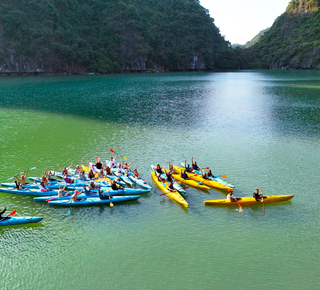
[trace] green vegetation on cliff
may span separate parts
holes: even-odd
[[[234,67],[234,54],[228,42],[224,40],[207,11],[200,5],[198,0],[42,0],[2,0],[0,6],[0,71],[7,71],[30,72],[36,71],[47,72],[79,72],[91,71],[98,72],[143,71],[148,69],[171,70],[225,68]]]
[[[271,28],[260,37],[258,42],[246,51],[247,59],[249,68],[267,68],[312,69],[320,69],[320,1],[316,0],[292,0],[289,4],[285,13],[278,17]]]

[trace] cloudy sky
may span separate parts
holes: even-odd
[[[233,43],[244,44],[250,40],[262,30],[271,26],[277,17],[284,13],[287,6],[290,1],[288,0],[270,0],[266,1],[258,0],[230,0],[226,1],[218,0],[200,0],[201,5],[209,10],[211,17],[215,19],[216,26],[220,29],[221,35],[225,36],[225,39]]]

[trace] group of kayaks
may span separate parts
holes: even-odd
[[[89,179],[89,172],[94,168],[93,164],[88,163],[88,167],[81,164],[81,171],[86,180],[80,179],[79,173],[68,167],[68,178],[72,178],[72,182],[68,183],[62,179],[63,175],[59,173],[45,185],[45,190],[39,186],[41,179],[40,177],[28,177],[33,182],[25,184],[21,184],[18,189],[16,183],[1,183],[0,192],[22,195],[27,195],[34,196],[34,201],[39,202],[46,202],[50,205],[57,205],[65,207],[76,207],[96,205],[108,205],[112,206],[115,203],[138,200],[142,194],[148,194],[152,187],[147,183],[145,179],[138,177],[129,170],[125,170],[119,173],[116,167],[111,169],[111,173],[102,177],[96,172],[94,174],[94,179]],[[199,168],[188,170],[187,178],[184,177],[186,166],[182,162],[182,167],[176,166],[169,163],[171,180],[168,182],[167,169],[160,167],[163,171],[157,171],[156,166],[152,165],[151,178],[158,188],[169,198],[187,208],[189,205],[185,198],[186,190],[189,186],[193,187],[197,189],[207,191],[211,189],[217,189],[232,192],[235,187],[221,178],[226,176],[206,175],[203,170]],[[262,204],[253,197],[241,197],[231,201],[225,198],[224,199],[206,200],[204,205],[214,205],[233,206]],[[42,217],[10,217],[0,220],[0,226],[14,225],[30,223],[37,223],[41,221]],[[293,195],[282,195],[278,196],[263,196],[263,204],[287,201],[293,198]],[[98,188],[83,193],[79,193],[82,189],[87,187],[92,180]],[[62,196],[58,196],[59,188],[61,194],[61,186],[64,190],[68,190],[68,194]],[[114,188],[114,181],[122,188]],[[76,199],[70,197],[78,191]],[[138,184],[141,188],[133,187],[133,183]],[[173,185],[173,190],[169,187]]]
[[[152,188],[144,179],[134,176],[131,171],[125,171],[121,174],[112,168],[112,175],[106,175],[102,178],[98,176],[97,172],[94,173],[94,179],[88,177],[88,173],[94,166],[90,168],[81,164],[81,170],[86,180],[80,180],[78,174],[70,168],[67,175],[73,181],[69,184],[64,180],[58,178],[63,178],[62,174],[56,173],[45,186],[41,185],[41,177],[29,177],[29,179],[35,183],[20,184],[18,189],[17,183],[1,183],[0,192],[22,195],[34,196],[34,201],[39,202],[46,202],[50,205],[56,205],[64,207],[79,207],[97,205],[110,205],[112,208],[114,203],[120,203],[139,199],[141,194],[148,194]],[[9,216],[4,219],[0,220],[0,226],[15,225],[29,223],[37,223],[43,219],[39,217],[11,217]],[[129,188],[124,185],[132,186],[133,182],[143,188]],[[61,187],[66,194],[58,197],[59,189],[61,194]],[[93,181],[95,188],[88,190],[89,186]],[[112,180],[116,181],[117,186],[112,186]],[[75,192],[77,192],[76,198],[72,198]],[[86,189],[83,193],[79,192],[85,188]]]
[[[235,187],[221,178],[222,177],[227,177],[226,175],[216,176],[211,175],[207,176],[201,168],[188,170],[187,175],[187,179],[183,178],[183,173],[186,172],[186,164],[181,163],[182,167],[173,165],[170,174],[173,179],[173,186],[174,190],[169,190],[169,184],[166,173],[168,170],[163,167],[160,167],[162,171],[158,170],[156,166],[151,165],[152,170],[151,175],[152,179],[157,186],[163,193],[162,195],[165,195],[171,199],[185,207],[188,207],[188,203],[185,199],[185,193],[184,188],[179,184],[191,186],[198,189],[207,191],[211,189],[220,189],[231,193]],[[273,203],[287,201],[293,198],[293,195],[280,195],[276,196],[263,196],[262,200],[258,200],[253,197],[245,197],[228,200],[227,198],[222,199],[208,200],[204,201],[204,205],[238,206],[242,209],[240,205],[252,205]]]

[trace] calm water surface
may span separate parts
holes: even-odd
[[[318,195],[320,152],[320,72],[242,71],[238,72],[202,73],[142,74],[99,76],[23,77],[0,77],[0,178],[3,183],[11,176],[36,165],[36,170],[29,172],[30,176],[41,175],[45,168],[57,168],[58,162],[65,166],[91,160],[98,154],[103,160],[111,158],[110,148],[127,157],[154,188],[149,195],[131,203],[102,207],[75,208],[67,215],[68,208],[50,207],[46,204],[34,203],[33,198],[0,193],[0,207],[6,204],[10,212],[16,208],[18,216],[43,216],[41,224],[0,229],[0,289],[242,289],[316,289],[320,288],[319,269],[319,235],[320,202]],[[187,190],[188,211],[161,195],[150,179],[150,164],[167,165],[168,158],[176,165],[192,156],[203,167],[211,166],[215,174],[227,174],[229,182],[235,184],[235,196],[251,196],[255,188],[262,188],[266,195],[295,194],[291,202],[275,205],[266,205],[265,215],[261,206],[244,207],[241,214],[234,208],[204,206],[203,202],[208,199],[225,198],[226,194],[220,191],[201,192],[191,188]]]

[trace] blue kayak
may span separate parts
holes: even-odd
[[[86,200],[80,201],[75,202],[71,200],[57,200],[49,201],[48,204],[51,205],[55,205],[67,207],[78,207],[82,206],[101,205],[110,204],[110,202],[114,203],[121,202],[137,200],[141,196],[114,196],[110,199],[100,200],[102,199],[96,197],[94,198],[87,198]]]
[[[37,223],[39,222],[44,218],[40,217],[11,217],[8,219],[0,221],[0,226],[7,226],[16,225],[32,223]]]
[[[15,188],[0,188],[0,192],[10,193],[13,194],[23,195],[40,196],[46,196],[57,195],[58,193],[58,191],[52,190],[46,191],[42,191],[38,189],[34,189],[28,188],[20,190],[19,190]]]
[[[125,189],[118,190],[114,190],[110,189],[106,190],[103,190],[103,194],[112,196],[135,195],[147,194],[151,191],[149,190],[135,189],[127,188],[123,188]],[[67,196],[57,197],[57,194],[50,196],[46,196],[36,197],[35,196],[34,201],[39,202],[44,202],[50,199],[57,200],[69,200],[71,196],[72,195]],[[100,196],[97,194],[97,190],[93,190],[91,192],[94,194],[90,195],[85,195],[84,193],[79,195],[77,199],[90,198],[95,198]],[[73,191],[69,193],[73,194]]]

